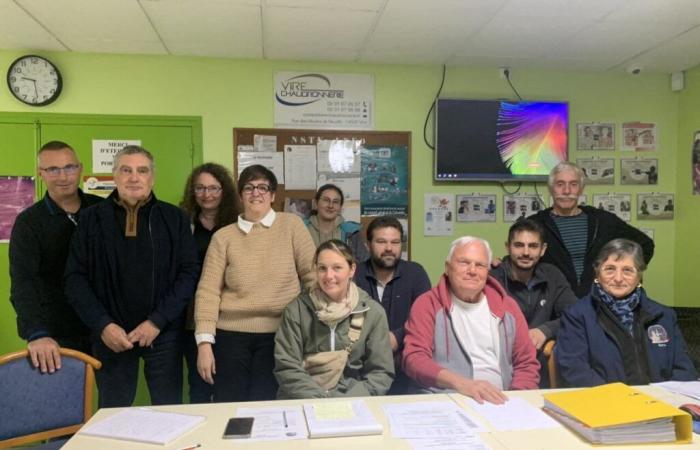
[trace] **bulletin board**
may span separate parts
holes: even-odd
[[[261,150],[261,141],[267,140],[267,150],[278,152],[292,151],[292,146],[316,146],[326,149],[330,143],[342,144],[352,140],[359,147],[357,155],[360,156],[360,184],[359,188],[360,220],[364,229],[373,218],[380,215],[392,215],[398,217],[404,225],[405,245],[406,258],[410,255],[410,192],[410,153],[411,133],[390,131],[326,130],[255,128],[233,128],[233,165],[235,174],[239,174],[239,153]],[[317,187],[328,182],[334,182],[333,178],[325,179],[325,173],[318,170],[324,164],[318,163],[316,172],[309,175],[316,179],[308,179],[309,185],[307,189],[290,189],[280,181],[273,206],[276,211],[285,211],[285,203],[289,199],[307,199],[310,203],[315,194]]]

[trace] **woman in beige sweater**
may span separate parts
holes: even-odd
[[[315,280],[312,262],[315,246],[301,219],[293,214],[277,213],[272,209],[277,183],[275,175],[263,166],[255,165],[247,168],[239,175],[238,186],[244,211],[235,223],[222,228],[214,234],[208,249],[196,295],[195,311],[196,337],[198,348],[197,371],[205,381],[214,385],[214,400],[219,402],[275,399],[277,384],[273,374],[274,362],[274,338],[284,309],[301,291],[300,281],[309,288]]]

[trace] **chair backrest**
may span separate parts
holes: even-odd
[[[51,374],[43,374],[30,363],[27,350],[20,351],[0,356],[0,449],[75,433],[92,415],[92,397],[94,381],[94,370],[101,368],[101,362],[79,351],[61,348],[61,369]]]
[[[547,367],[549,378],[550,384],[550,388],[555,388],[560,387],[561,384],[558,375],[554,354],[554,350],[556,343],[556,341],[552,339],[546,343],[543,349],[543,353],[547,360]]]

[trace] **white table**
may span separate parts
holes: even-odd
[[[93,450],[112,449],[129,450],[162,449],[166,450],[179,449],[192,444],[201,443],[201,450],[218,449],[266,449],[283,450],[287,449],[338,450],[409,449],[409,442],[391,437],[388,422],[383,413],[382,404],[386,403],[447,400],[451,398],[466,409],[464,397],[458,394],[442,395],[429,395],[369,397],[364,399],[371,411],[384,426],[384,435],[370,436],[247,443],[243,440],[223,440],[221,436],[229,418],[234,417],[237,407],[277,406],[322,401],[326,400],[293,400],[269,402],[226,403],[153,407],[161,410],[206,416],[206,422],[178,439],[167,446],[112,440],[80,435],[76,435],[62,448],[68,450]],[[522,450],[547,449],[557,450],[594,449],[592,446],[565,428],[523,431],[496,431],[489,428],[487,421],[482,421],[490,430],[479,435],[493,450],[512,449]],[[670,393],[657,387],[646,386],[639,389],[677,406],[683,403],[692,402],[692,399]],[[520,397],[537,407],[543,406],[542,390],[506,392],[509,397]],[[644,450],[678,450],[688,448],[700,448],[700,438],[695,438],[692,444],[682,446],[674,445],[639,446]],[[98,410],[89,423],[98,421],[122,409],[122,408]],[[604,448],[630,450],[634,446],[610,446]]]

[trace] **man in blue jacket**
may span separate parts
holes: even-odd
[[[152,155],[142,147],[127,146],[115,155],[113,173],[117,189],[103,202],[84,211],[72,241],[65,274],[66,293],[69,302],[92,332],[94,356],[104,364],[96,374],[100,407],[130,406],[135,398],[140,358],[144,359],[144,370],[153,404],[173,404],[182,402],[182,371],[181,336],[184,323],[184,309],[194,293],[199,272],[199,265],[188,218],[176,207],[156,199],[152,191],[155,169]]]
[[[370,258],[363,262],[358,262],[357,269],[354,278],[356,284],[384,307],[389,324],[391,346],[398,362],[403,347],[404,327],[412,305],[418,296],[431,289],[429,277],[423,267],[415,262],[402,260],[401,255],[403,236],[403,227],[396,217],[381,216],[376,218],[368,225],[367,236],[370,252]],[[397,375],[389,394],[402,394],[409,381],[400,370],[397,363]]]

